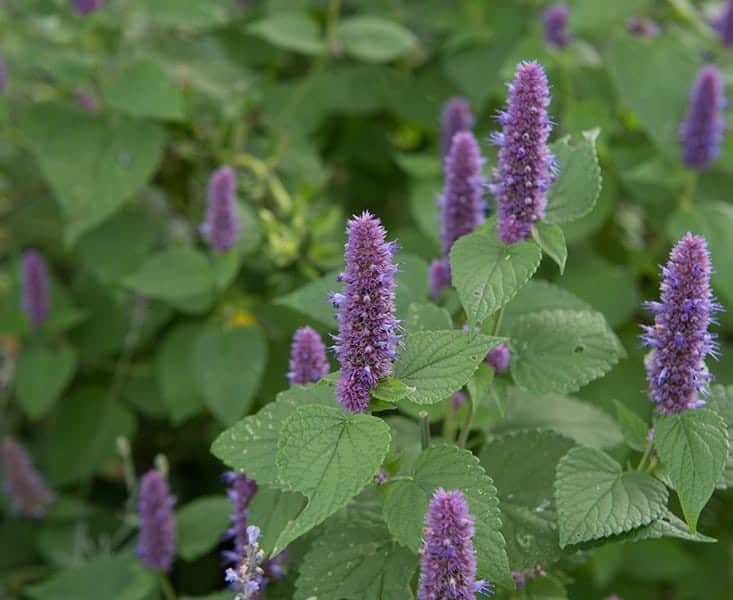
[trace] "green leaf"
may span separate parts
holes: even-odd
[[[182,89],[170,80],[165,70],[156,62],[146,59],[128,65],[104,88],[104,99],[108,105],[130,115],[135,116],[174,121],[181,121],[186,118],[185,101]]]
[[[52,104],[36,104],[23,115],[19,125],[38,161],[58,200],[65,224],[65,240],[71,245],[85,232],[107,219],[128,199],[142,189],[156,167],[163,149],[165,135],[162,129],[148,122],[119,116],[93,116],[67,106]]]
[[[166,249],[148,258],[137,271],[124,278],[124,286],[147,297],[165,301],[185,300],[197,295],[209,292],[213,289],[213,282],[210,263],[203,254],[190,248],[174,246]]]
[[[396,310],[398,318],[402,318],[408,311],[410,305],[415,302],[423,302],[428,295],[428,279],[427,275],[429,267],[427,263],[418,257],[404,253],[399,253],[394,260],[400,266],[396,275]]]
[[[419,179],[426,179],[442,177],[442,167],[440,158],[431,152],[427,153],[416,153],[399,153],[394,157],[398,165],[404,172],[413,177]]]
[[[480,454],[481,464],[494,481],[501,499],[533,510],[543,506],[545,511],[553,506],[553,487],[556,467],[561,458],[575,445],[572,440],[552,431],[544,430],[525,430],[505,434],[490,440],[483,448]],[[523,465],[520,470],[516,465]]]
[[[300,567],[294,600],[307,600],[311,598],[337,598],[345,600],[410,600],[414,598],[410,583],[417,566],[417,556],[393,541],[384,525],[378,521],[373,523],[352,522],[332,524],[313,544]]]
[[[541,280],[533,280],[528,282],[506,306],[504,310],[502,322],[499,332],[505,332],[510,330],[515,322],[523,315],[549,310],[558,309],[580,311],[591,311],[592,307],[573,294],[558,286],[549,282]]]
[[[341,284],[337,282],[338,271],[334,271],[301,287],[273,301],[277,305],[285,306],[307,316],[331,329],[336,328],[336,311],[328,299],[329,294],[338,290]]]
[[[232,503],[223,495],[221,496],[208,496],[200,497],[184,505],[176,511],[177,550],[181,557],[188,561],[192,561],[206,554],[220,543],[223,536],[230,524],[230,515],[232,511]]]
[[[624,542],[632,542],[669,537],[695,542],[710,543],[718,542],[715,539],[700,533],[692,533],[686,523],[680,519],[668,510],[667,513],[647,526],[641,527],[621,536],[619,541]]]
[[[621,427],[624,436],[624,440],[627,445],[634,450],[642,452],[646,449],[648,443],[647,441],[648,427],[639,417],[636,413],[629,409],[626,405],[615,399],[614,402],[616,408],[617,420]]]
[[[679,125],[683,120],[688,103],[688,94],[699,66],[698,50],[691,44],[687,44],[679,37],[666,34],[649,38],[629,35],[620,36],[612,42],[605,57],[610,75],[622,102],[636,114],[649,137],[667,157],[679,162]],[[661,104],[655,99],[664,97],[665,101]],[[669,63],[675,65],[674,71],[668,68]]]
[[[449,330],[453,328],[452,320],[450,315],[447,310],[430,303],[421,304],[419,303],[414,303],[409,306],[407,317],[405,321],[405,328],[410,334],[422,331],[430,331]]]
[[[275,546],[276,541],[289,522],[295,519],[305,507],[306,499],[303,495],[295,492],[285,492],[274,488],[262,486],[258,484],[258,489],[248,508],[248,521],[260,527],[262,536],[258,542],[265,553],[270,554]]]
[[[408,395],[409,400],[418,404],[432,404],[446,399],[468,382],[471,376],[490,349],[500,343],[501,339],[482,335],[453,330],[451,331],[432,331],[413,333],[408,336],[394,368],[393,377],[415,390]]]
[[[511,371],[516,383],[527,390],[535,392],[553,392],[564,393],[577,391],[584,385],[606,374],[625,354],[621,344],[600,313],[581,311],[554,310],[535,313],[519,318],[510,331],[512,352]]]
[[[33,345],[23,350],[18,358],[16,368],[16,392],[18,403],[29,417],[36,419],[44,415],[53,405],[73,377],[77,363],[77,356],[73,349],[67,348],[52,349],[39,345]]]
[[[384,516],[390,531],[397,541],[416,552],[420,546],[424,516],[433,493],[439,487],[463,492],[475,521],[474,546],[478,562],[478,576],[495,582],[503,587],[513,587],[501,529],[502,525],[496,489],[491,479],[484,471],[477,458],[468,451],[452,446],[439,446],[427,449],[419,456],[408,479],[389,483],[384,508]]]
[[[398,380],[392,378],[383,380],[374,388],[371,391],[372,396],[379,400],[390,403],[395,403],[415,392],[416,388],[409,386]]]
[[[624,472],[619,464],[604,452],[589,448],[574,448],[558,463],[555,487],[555,502],[558,509],[560,541],[561,547],[625,532],[650,523],[665,514],[668,495],[664,484],[650,475],[636,471]]]
[[[600,449],[612,447],[623,443],[623,437],[620,429],[613,419],[602,410],[589,403],[572,398],[553,394],[536,395],[511,386],[507,391],[505,420],[495,426],[495,430],[499,432],[535,428],[547,428],[572,439],[578,444]]]
[[[480,323],[510,301],[522,286],[526,284],[535,272],[541,261],[541,250],[534,242],[523,242],[507,246],[500,242],[495,235],[482,232],[477,232],[458,239],[451,249],[450,258],[453,285],[457,290],[469,321],[474,324]]]
[[[337,36],[344,45],[346,52],[356,58],[369,62],[388,62],[413,51],[419,44],[414,34],[397,23],[377,17],[367,16],[355,16],[344,19],[340,22],[337,29]]]
[[[190,30],[199,30],[214,27],[226,23],[227,17],[227,9],[216,0],[143,0],[139,8],[145,13],[141,18],[164,27],[172,27]]]
[[[53,485],[61,485],[89,478],[106,462],[117,455],[116,441],[119,436],[131,437],[135,427],[135,421],[129,410],[112,398],[106,388],[98,387],[88,387],[77,390],[59,402],[49,421],[50,428],[44,441],[45,458],[45,472]]]
[[[545,564],[557,560],[563,555],[559,545],[558,528],[553,515],[548,515],[541,511],[532,510],[524,506],[516,505],[510,502],[502,501],[500,505],[503,525],[502,532],[506,541],[507,554],[513,570],[522,570],[534,567],[538,564]]]
[[[204,407],[201,396],[198,390],[194,369],[193,354],[195,344],[202,330],[202,326],[194,323],[184,323],[171,330],[161,342],[157,356],[156,364],[157,376],[162,401],[166,408],[174,424],[179,424],[194,415],[202,411]]]
[[[574,139],[568,136],[550,145],[558,164],[558,175],[548,192],[548,202],[544,220],[556,224],[576,220],[589,213],[595,205],[601,190],[601,173],[596,152],[595,143],[600,130],[585,131],[580,137]]]
[[[300,492],[308,498],[308,503],[300,514],[286,526],[277,541],[273,554],[277,554],[290,543],[322,522],[345,505],[371,482],[387,454],[390,444],[390,429],[381,419],[364,414],[346,413],[340,409],[322,406],[302,406],[289,416],[280,433],[276,463],[279,477],[289,490]]]
[[[532,237],[546,255],[547,254],[558,266],[562,275],[564,271],[567,258],[567,248],[564,233],[562,229],[559,225],[542,222],[536,222],[532,229]]]
[[[700,205],[695,204],[693,207],[680,209],[672,214],[667,224],[668,236],[671,242],[675,242],[683,237],[687,231],[705,236],[708,243],[712,263],[715,267],[712,277],[713,286],[717,289],[729,304],[733,304],[733,279],[730,275],[733,271],[733,244],[730,233],[733,229],[733,207],[726,203],[720,202]]]
[[[711,388],[711,396],[709,402],[709,406],[722,416],[725,421],[728,430],[729,450],[727,461],[721,477],[716,486],[720,489],[727,489],[733,486],[733,386],[712,385]]]
[[[704,408],[685,411],[676,415],[661,415],[655,426],[654,442],[661,461],[668,470],[669,476],[679,499],[686,520],[692,531],[696,533],[697,521],[700,513],[713,493],[723,471],[728,457],[729,443],[727,426],[723,418],[711,409]]]
[[[267,360],[267,345],[264,333],[259,326],[226,329],[209,325],[202,331],[195,344],[193,352],[193,367],[199,391],[204,403],[220,421],[228,424],[232,423],[248,412],[259,387]]]
[[[43,582],[24,589],[25,593],[31,598],[42,600],[98,600],[102,589],[105,597],[123,600],[147,600],[153,596],[157,587],[157,580],[152,571],[145,568],[138,558],[128,554],[97,558],[80,566],[65,569]]]
[[[334,383],[326,381],[313,384],[294,387],[277,395],[276,401],[266,405],[255,415],[246,417],[220,434],[212,445],[211,450],[213,454],[232,469],[246,474],[260,484],[281,487],[275,464],[281,427],[288,417],[300,406],[314,404],[336,407]]]
[[[248,32],[267,41],[277,47],[310,55],[317,55],[323,51],[325,43],[321,36],[317,23],[304,13],[295,11],[287,11],[273,14],[248,26]]]

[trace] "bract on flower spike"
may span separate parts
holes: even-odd
[[[140,532],[138,548],[138,553],[142,561],[151,568],[163,572],[169,572],[175,558],[176,542],[176,528],[173,510],[176,501],[170,494],[167,481],[158,470],[154,469],[147,472],[141,479],[139,502]]]
[[[546,194],[554,176],[555,162],[547,144],[552,125],[547,110],[550,100],[548,82],[543,67],[538,62],[521,62],[518,67],[514,81],[509,86],[507,110],[499,114],[498,119],[503,131],[493,136],[493,140],[499,148],[498,164],[490,188],[497,198],[498,212],[498,236],[506,245],[525,240],[530,236],[533,223],[543,218],[547,201]]]
[[[291,385],[303,384],[316,382],[327,375],[329,371],[329,366],[326,355],[326,348],[319,334],[312,327],[306,326],[297,330],[294,334],[291,349],[288,378]]]
[[[12,509],[17,512],[30,517],[39,518],[45,515],[48,508],[55,500],[55,496],[34,466],[26,450],[17,442],[9,438],[5,438],[0,449],[0,464],[2,468],[3,486],[9,498]]]
[[[441,154],[444,159],[448,156],[454,136],[459,132],[470,131],[474,123],[474,118],[467,100],[459,97],[455,97],[448,100],[443,106],[441,117]]]
[[[342,294],[331,294],[331,300],[338,309],[339,333],[334,338],[334,352],[341,366],[340,376],[336,391],[337,398],[344,410],[351,412],[364,412],[368,407],[371,388],[392,372],[392,364],[396,357],[398,339],[397,332],[398,322],[395,317],[395,274],[398,268],[392,261],[397,249],[395,242],[385,242],[386,233],[379,219],[364,211],[363,215],[350,219],[347,229],[348,239],[345,252],[346,269],[339,279],[345,283]]]
[[[646,306],[654,315],[654,325],[644,326],[643,340],[652,351],[646,362],[647,377],[650,397],[661,414],[672,414],[705,405],[704,395],[712,377],[704,362],[707,355],[716,356],[718,347],[714,335],[708,332],[713,313],[721,308],[713,296],[710,281],[712,268],[705,238],[687,233],[673,248],[666,266],[662,267],[661,302],[646,302]]]
[[[462,492],[458,491],[446,491],[440,488],[435,491],[425,517],[424,539],[421,555],[420,577],[418,591],[418,600],[474,600],[476,593],[490,594],[492,586],[486,582],[476,580],[476,560],[473,547],[474,521]]]
[[[682,154],[683,161],[690,169],[703,170],[710,166],[719,156],[724,132],[723,109],[725,105],[724,88],[722,76],[719,70],[712,66],[706,66],[701,69],[691,90],[689,107],[686,118],[681,128]]]

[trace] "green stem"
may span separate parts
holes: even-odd
[[[642,471],[646,466],[647,461],[648,461],[652,451],[653,447],[653,439],[649,440],[643,454],[641,459],[637,467],[637,471]]]
[[[503,306],[499,311],[493,326],[491,336],[497,336],[501,326],[503,320],[504,310]]]
[[[176,600],[176,594],[172,585],[168,578],[165,574],[161,573],[160,576],[160,584],[162,593],[165,600]]]
[[[459,447],[465,448],[471,428],[476,412],[476,405],[471,394],[468,394],[469,412],[459,436],[458,443]]]
[[[420,411],[419,415],[418,413],[420,424],[420,432],[421,446],[422,450],[427,449],[430,445],[430,426],[428,420],[428,413],[425,411]]]

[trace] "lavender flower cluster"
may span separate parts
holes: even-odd
[[[39,518],[45,515],[49,506],[55,501],[55,496],[34,466],[26,450],[13,439],[5,438],[0,449],[0,464],[2,468],[4,487],[8,495],[13,510],[28,517]]]
[[[326,348],[319,334],[312,327],[306,326],[296,330],[292,342],[288,378],[291,385],[304,384],[316,382],[327,375],[329,371],[329,366],[326,354]]]
[[[157,470],[153,469],[147,472],[141,479],[139,502],[140,532],[138,547],[138,554],[143,562],[152,569],[167,573],[171,568],[175,557],[176,543],[176,528],[173,510],[175,499],[171,496],[166,478]]]
[[[724,121],[722,112],[725,105],[724,88],[721,72],[716,67],[707,66],[702,68],[691,91],[689,109],[681,130],[683,162],[692,169],[703,170],[710,166],[719,156],[724,132]]]

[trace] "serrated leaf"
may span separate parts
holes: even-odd
[[[503,526],[502,532],[506,542],[507,555],[513,570],[522,570],[534,567],[538,564],[553,562],[563,556],[559,545],[558,528],[553,513],[539,512],[510,502],[502,501],[500,505]]]
[[[714,543],[718,540],[699,533],[692,533],[686,523],[671,512],[668,511],[665,515],[648,525],[621,536],[620,542],[632,542],[669,537],[695,542],[710,543]]]
[[[360,15],[344,19],[339,24],[337,31],[337,36],[344,45],[346,52],[352,56],[368,62],[387,62],[395,59],[417,48],[417,39],[414,34],[397,23],[377,17]]]
[[[383,524],[378,521],[370,524],[358,523],[335,524],[314,542],[300,567],[294,600],[306,600],[317,597],[350,600],[369,600],[376,598],[383,600],[410,600],[414,597],[410,583],[418,562],[417,555],[394,542]]]
[[[591,311],[592,307],[588,304],[570,292],[555,284],[542,280],[535,279],[527,283],[505,307],[500,332],[509,331],[518,318],[524,315],[554,309],[585,311]]]
[[[230,524],[230,516],[232,512],[232,502],[223,495],[200,497],[180,507],[176,512],[177,551],[186,561],[191,561],[207,553],[219,544]]]
[[[703,408],[683,412],[675,415],[661,415],[655,426],[654,442],[661,461],[668,470],[668,474],[678,496],[686,520],[692,531],[696,532],[697,521],[700,513],[711,496],[727,462],[729,444],[727,427],[723,418],[711,409]]]
[[[389,403],[394,403],[398,402],[417,390],[413,387],[409,386],[398,380],[389,378],[382,381],[374,388],[371,391],[372,396],[377,399]]]
[[[536,222],[532,229],[532,235],[535,242],[539,245],[543,252],[549,256],[558,266],[562,275],[564,273],[567,257],[567,249],[564,232],[559,225],[542,222]]]
[[[157,62],[148,59],[135,62],[126,66],[104,89],[105,102],[112,107],[130,115],[172,121],[182,121],[185,117],[185,100],[182,89],[170,80],[165,70]]]
[[[302,494],[295,492],[287,492],[274,488],[262,486],[258,484],[258,489],[248,508],[248,522],[257,525],[261,530],[261,537],[259,543],[264,552],[269,555],[272,551],[278,538],[289,522],[295,519],[305,506],[306,499]]]
[[[469,321],[474,324],[480,323],[510,301],[522,286],[526,284],[535,272],[541,261],[541,250],[534,242],[523,242],[506,246],[493,235],[481,231],[459,238],[453,246],[450,253],[450,260],[453,285],[456,289]]]
[[[65,223],[64,237],[67,243],[73,244],[81,234],[91,229],[112,215],[128,199],[143,187],[157,165],[165,139],[165,131],[148,122],[119,116],[92,116],[70,107],[56,104],[35,104],[21,119],[19,126],[22,133],[27,138],[45,176],[57,197]]]
[[[274,304],[285,306],[305,315],[332,329],[336,327],[335,310],[328,300],[329,294],[337,290],[340,285],[337,281],[338,271],[334,271],[299,288],[275,300]]]
[[[15,378],[17,400],[22,409],[29,417],[36,419],[44,415],[54,404],[73,377],[77,362],[77,356],[73,349],[69,348],[51,349],[40,345],[27,347],[17,359]]]
[[[505,420],[497,424],[494,428],[497,432],[520,430],[531,428],[542,428],[549,429],[574,440],[579,444],[600,449],[613,447],[623,442],[622,432],[613,419],[602,410],[589,403],[556,394],[533,394],[512,386],[507,391]]]
[[[308,498],[306,506],[293,521],[289,522],[277,540],[273,553],[277,554],[290,543],[316,526],[344,506],[370,483],[382,464],[390,446],[390,428],[379,418],[357,413],[345,413],[342,409],[323,406],[302,406],[289,416],[280,433],[276,462],[278,475],[288,490],[300,492]]]
[[[711,388],[711,396],[709,402],[709,406],[722,416],[727,425],[729,444],[729,451],[725,467],[717,485],[718,489],[725,489],[733,487],[733,386],[712,385]]]
[[[208,293],[213,289],[214,282],[211,273],[211,265],[204,255],[190,248],[182,247],[170,247],[148,258],[136,271],[123,279],[124,286],[149,298],[172,302],[186,300],[198,295]]]
[[[193,367],[199,392],[205,404],[219,420],[227,424],[232,423],[248,412],[260,384],[267,360],[267,345],[264,333],[259,326],[225,329],[215,326],[209,326],[202,330],[193,348]]]
[[[555,432],[546,430],[527,430],[504,434],[490,440],[482,449],[480,455],[481,464],[492,478],[498,490],[499,496],[502,500],[533,509],[550,510],[553,504],[553,486],[557,464],[564,455],[575,445],[572,440]]]
[[[335,390],[333,383],[322,381],[317,383],[294,387],[278,395],[275,401],[265,406],[255,415],[246,417],[220,434],[212,445],[211,451],[214,455],[231,468],[246,475],[264,485],[280,487],[275,463],[280,432],[283,424],[293,411],[300,406],[312,404],[336,407]]]
[[[418,404],[433,404],[446,399],[465,385],[490,349],[500,343],[501,339],[482,335],[453,330],[451,331],[429,331],[410,334],[406,340],[394,367],[393,378],[414,389],[407,397],[411,401]]]
[[[575,220],[589,213],[594,207],[601,190],[601,173],[596,152],[595,143],[599,130],[585,131],[581,136],[575,139],[568,136],[554,143],[550,147],[558,163],[558,175],[548,191],[548,202],[544,220],[548,223],[557,224]]]
[[[555,486],[555,502],[557,506],[561,547],[622,533],[650,523],[665,514],[668,495],[665,485],[650,475],[636,471],[624,472],[618,463],[602,451],[583,447],[571,449],[558,465]]]
[[[151,570],[146,569],[138,559],[130,554],[123,554],[110,557],[104,556],[72,568],[65,569],[39,584],[25,588],[23,592],[30,597],[39,600],[99,600],[101,588],[106,597],[128,600],[148,600],[155,592],[158,583]]]
[[[405,328],[410,333],[415,333],[419,331],[430,331],[449,330],[453,328],[451,316],[446,309],[427,303],[414,303],[409,306],[407,317],[405,321]]]
[[[631,410],[624,404],[614,399],[614,403],[616,408],[617,420],[623,433],[626,444],[631,448],[637,451],[642,452],[646,449],[648,429],[647,425]]]
[[[156,362],[157,378],[160,390],[161,400],[167,409],[173,424],[179,424],[204,409],[202,398],[197,385],[195,372],[193,368],[193,353],[196,342],[203,329],[201,325],[193,323],[185,323],[178,326],[169,332],[160,344]]]
[[[522,387],[533,392],[550,392],[565,393],[577,391],[584,385],[606,374],[625,354],[621,344],[600,313],[581,311],[553,310],[526,315],[517,320],[510,332],[512,350],[511,371],[515,382]]]
[[[287,11],[273,14],[248,26],[247,30],[251,34],[261,38],[278,47],[310,55],[316,55],[322,52],[325,43],[321,36],[317,23],[305,13],[294,11]]]
[[[389,484],[384,507],[384,516],[391,533],[400,543],[415,551],[420,547],[424,515],[434,491],[439,487],[451,490],[459,489],[463,492],[475,521],[474,546],[478,562],[478,576],[495,582],[503,587],[513,587],[505,549],[505,542],[501,532],[501,521],[496,489],[491,479],[480,465],[477,458],[467,451],[453,446],[439,446],[424,450],[415,463],[409,480],[397,481]]]

